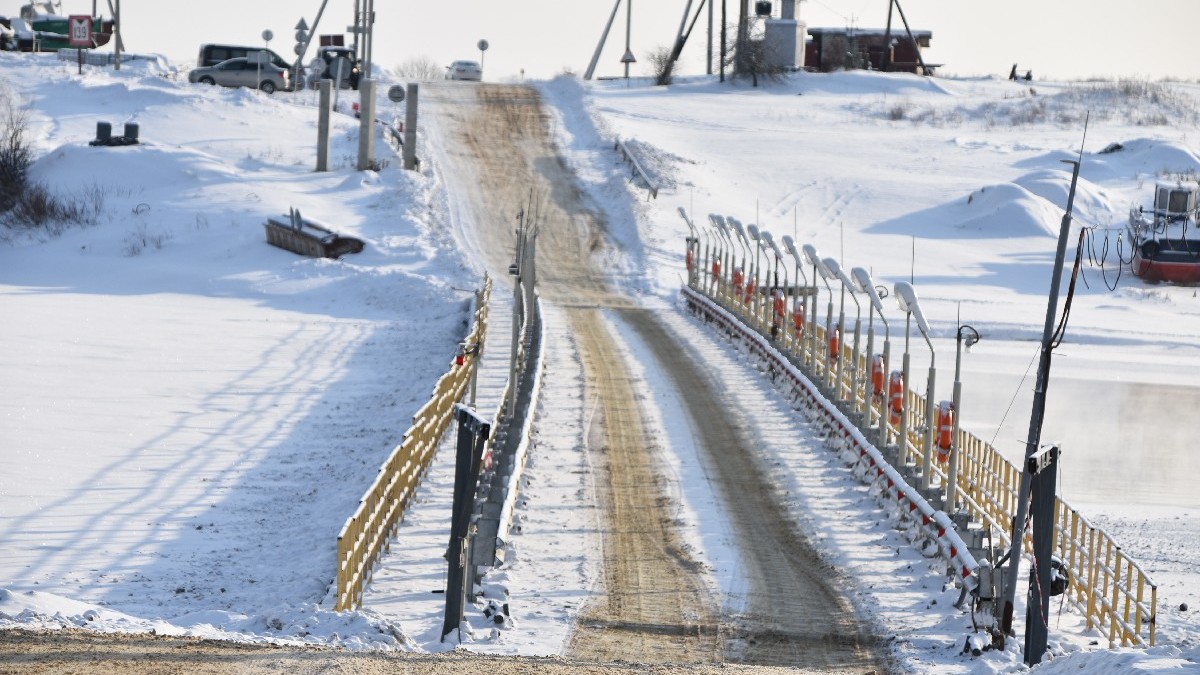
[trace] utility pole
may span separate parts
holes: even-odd
[[[721,19],[720,46],[720,55],[719,70],[720,74],[719,81],[723,83],[725,80],[725,73],[727,53],[727,0],[722,0]]]
[[[366,40],[365,57],[366,63],[365,67],[362,71],[362,76],[368,79],[373,79],[373,32],[375,20],[374,0],[364,0],[367,7],[366,20],[365,24]]]
[[[624,78],[628,80],[630,64],[634,61],[631,49],[631,28],[632,0],[627,0],[627,26],[625,52],[622,60],[624,64]]]
[[[749,0],[740,0],[739,19],[735,49],[735,60],[734,75],[744,74],[746,70],[745,63],[749,29],[748,22]]]
[[[115,45],[114,49],[115,53],[114,66],[114,70],[120,71],[122,46],[121,35],[121,17],[120,0],[115,0],[114,21]]]
[[[1037,375],[1026,447],[1025,458],[1018,495],[1016,516],[1012,524],[1011,545],[1009,556],[1009,565],[1004,584],[1005,597],[1000,606],[1000,633],[996,638],[1002,646],[1005,637],[1012,631],[1015,591],[1019,577],[1026,518],[1031,487],[1030,460],[1038,454],[1043,421],[1051,360],[1056,338],[1055,321],[1058,313],[1057,306],[1067,243],[1071,225],[1073,204],[1082,156],[1082,143],[1079,161],[1071,161],[1074,166],[1073,174],[1066,210],[1061,222],[1042,340],[1040,361]],[[1086,140],[1086,121],[1084,137]]]
[[[713,57],[713,40],[714,18],[714,11],[713,6],[714,2],[710,1],[707,9],[708,13],[707,38],[707,49],[706,74],[710,76],[713,74],[713,67],[712,63]]]
[[[881,61],[881,70],[885,72],[890,72],[892,68],[891,28],[892,24],[892,15],[895,4],[895,0],[889,0],[888,12],[883,45],[883,53]]]

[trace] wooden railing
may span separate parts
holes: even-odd
[[[1110,646],[1154,646],[1156,633],[1157,586],[1138,565],[1124,554],[1108,533],[1094,526],[1062,499],[1056,499],[1053,549],[1071,576],[1068,599],[1086,618],[1088,628],[1098,627],[1106,636]],[[965,430],[958,431],[958,500],[974,522],[982,523],[1007,549],[1018,499],[1021,470],[989,444]],[[841,378],[835,366],[827,368],[823,350],[829,349],[824,314],[805,324],[806,337],[794,339],[792,307],[790,301],[773,344],[816,382],[820,382],[841,401],[857,400],[856,410],[864,412],[869,404],[876,418],[887,413],[884,398],[871,395],[867,368],[872,355],[854,353],[852,339],[843,331],[840,347]],[[714,277],[709,269],[690,270],[689,287],[708,296],[760,335],[771,336],[772,319],[768,288],[759,288],[747,303],[744,288],[734,289],[728,268]],[[902,415],[906,415],[908,434],[898,461],[920,466],[926,452],[932,453],[930,484],[944,487],[948,479],[948,468],[936,460],[936,450],[926,447],[926,397],[917,392],[918,378],[912,376]],[[852,385],[851,366],[856,361],[860,368],[856,391]],[[1025,528],[1025,552],[1033,551],[1031,528]],[[889,434],[890,442],[898,442],[899,424]],[[878,434],[860,430],[874,441]],[[806,335],[809,330],[815,334],[815,341]]]
[[[452,359],[449,371],[437,381],[431,399],[412,417],[412,425],[381,467],[375,480],[360,500],[357,510],[348,518],[337,539],[336,612],[361,607],[363,590],[373,568],[388,545],[445,431],[453,418],[454,404],[461,399],[477,366],[478,351],[467,351],[460,366]],[[485,336],[492,283],[486,276],[471,331],[465,340],[466,344],[481,344]]]

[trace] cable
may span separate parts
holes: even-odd
[[[1003,427],[1007,417],[1024,383],[1027,379],[1030,370],[1033,364],[1040,352],[1040,344],[1039,347],[1034,353],[1021,380],[1018,384],[992,439],[988,444],[994,447],[999,433]]]
[[[1058,326],[1051,337],[1050,342],[1049,349],[1052,350],[1058,347],[1061,343],[1065,333],[1065,329],[1068,322],[1071,311],[1076,282],[1080,269],[1082,261],[1082,255],[1083,241],[1086,230],[1081,230],[1077,247],[1077,253],[1068,289],[1068,293],[1064,305],[1063,313]]]

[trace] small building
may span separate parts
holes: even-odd
[[[809,69],[824,72],[848,69],[884,70],[886,33],[885,29],[829,28],[808,28],[809,39],[806,44],[805,66]],[[916,43],[909,39],[907,31],[893,29],[890,36],[891,71],[920,73],[920,50],[929,47],[932,31],[922,30],[911,31]],[[926,70],[931,73],[935,65],[926,63]]]

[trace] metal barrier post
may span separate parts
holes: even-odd
[[[466,586],[466,567],[471,558],[469,548],[470,521],[479,475],[483,447],[490,434],[490,424],[468,407],[456,404],[457,419],[459,423],[457,447],[455,481],[448,558],[449,566],[447,578],[445,617],[440,641],[444,642],[447,635],[461,627],[468,590]]]

